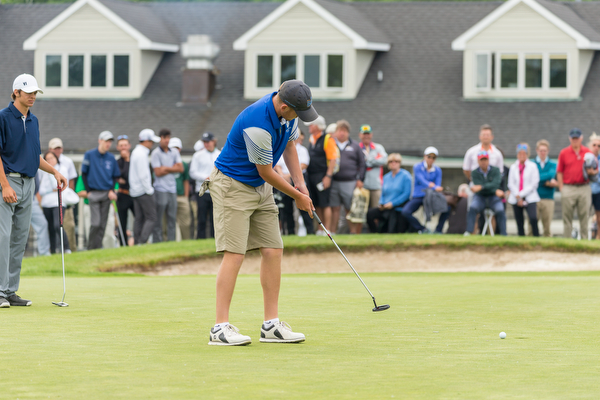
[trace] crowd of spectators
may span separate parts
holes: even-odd
[[[550,236],[555,205],[554,198],[557,188],[561,193],[564,236],[587,238],[591,206],[595,209],[594,220],[600,219],[600,183],[597,178],[600,153],[600,136],[591,135],[588,148],[582,145],[583,135],[579,128],[569,131],[570,146],[561,150],[557,163],[549,158],[550,143],[543,138],[535,144],[536,157],[531,159],[532,149],[528,143],[517,143],[514,163],[506,168],[503,152],[493,144],[494,135],[491,125],[481,125],[478,143],[467,150],[463,160],[463,170],[466,181],[454,191],[444,186],[442,169],[435,163],[441,152],[429,145],[423,152],[423,159],[412,166],[412,173],[402,167],[402,154],[388,154],[383,146],[373,141],[374,133],[370,125],[361,125],[355,140],[350,124],[344,119],[327,126],[324,116],[319,116],[315,121],[306,124],[310,142],[304,147],[304,132],[295,142],[299,161],[316,211],[329,232],[370,233],[473,234],[481,231],[486,222],[496,234],[506,235],[508,204],[514,216],[518,235]],[[206,182],[220,153],[215,135],[207,131],[196,144],[190,164],[181,160],[182,141],[165,128],[156,135],[152,129],[142,129],[133,152],[127,135],[116,137],[117,159],[111,152],[115,137],[109,130],[99,134],[97,147],[85,153],[79,175],[72,160],[63,154],[61,138],[52,139],[43,158],[69,180],[62,205],[58,205],[57,183],[51,174],[37,174],[32,225],[37,237],[37,251],[42,256],[60,251],[59,206],[63,209],[65,251],[161,242],[214,237],[212,200]],[[276,191],[282,234],[325,234],[305,212],[298,212],[291,197]],[[293,185],[289,171],[282,157],[274,167],[275,171]],[[572,223],[575,212],[579,219],[580,231],[574,232]],[[438,215],[436,225],[430,230],[427,225],[433,215]],[[80,199],[84,202],[83,215],[79,215],[77,203]],[[357,206],[359,218],[348,215]],[[597,228],[594,237],[600,238]]]

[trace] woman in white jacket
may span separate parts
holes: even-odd
[[[48,227],[50,242],[51,253],[55,253],[60,250],[60,223],[59,208],[57,190],[57,182],[53,175],[49,174],[41,174],[39,193],[41,197],[40,205],[48,222]],[[49,151],[44,155],[44,159],[51,165],[57,169],[64,176],[69,176],[64,167],[61,167],[55,155]],[[65,232],[63,231],[64,248],[66,252],[70,252],[70,246]],[[63,196],[63,207],[62,211],[64,216],[65,209],[64,202],[65,200]]]
[[[532,227],[533,236],[539,236],[537,220],[537,203],[540,199],[537,190],[539,183],[539,172],[536,164],[528,159],[530,151],[530,146],[526,143],[522,143],[517,146],[517,160],[510,168],[508,178],[508,188],[510,192],[508,201],[513,207],[515,217],[519,236],[524,236],[524,218],[523,211],[526,210]]]

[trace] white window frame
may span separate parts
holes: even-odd
[[[474,54],[474,61],[475,69],[474,78],[475,76],[474,82],[475,90],[478,92],[488,92],[492,90],[491,86],[492,86],[492,51],[476,51]],[[484,87],[477,87],[478,69],[478,56],[485,55],[487,56],[487,85]]]

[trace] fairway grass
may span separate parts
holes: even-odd
[[[0,389],[4,399],[54,399],[263,399],[272,397],[296,399],[377,399],[388,398],[411,399],[594,399],[600,392],[600,290],[600,273],[419,274],[366,274],[362,275],[380,304],[390,303],[391,310],[373,314],[371,300],[354,274],[283,275],[280,308],[281,318],[306,335],[306,343],[286,345],[258,343],[262,315],[262,298],[258,275],[240,275],[231,310],[231,322],[254,341],[247,347],[208,346],[208,332],[214,321],[214,276],[146,277],[67,277],[67,309],[51,305],[62,297],[62,280],[57,277],[23,277],[20,293],[34,302],[33,307],[1,309],[0,359],[3,366]],[[503,330],[508,336],[502,341],[497,335]]]

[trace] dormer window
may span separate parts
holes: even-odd
[[[45,86],[49,88],[76,89],[76,88],[89,89],[97,89],[128,88],[130,77],[129,63],[130,56],[119,54],[48,54],[46,57],[46,67]],[[67,68],[62,68],[64,64]]]

